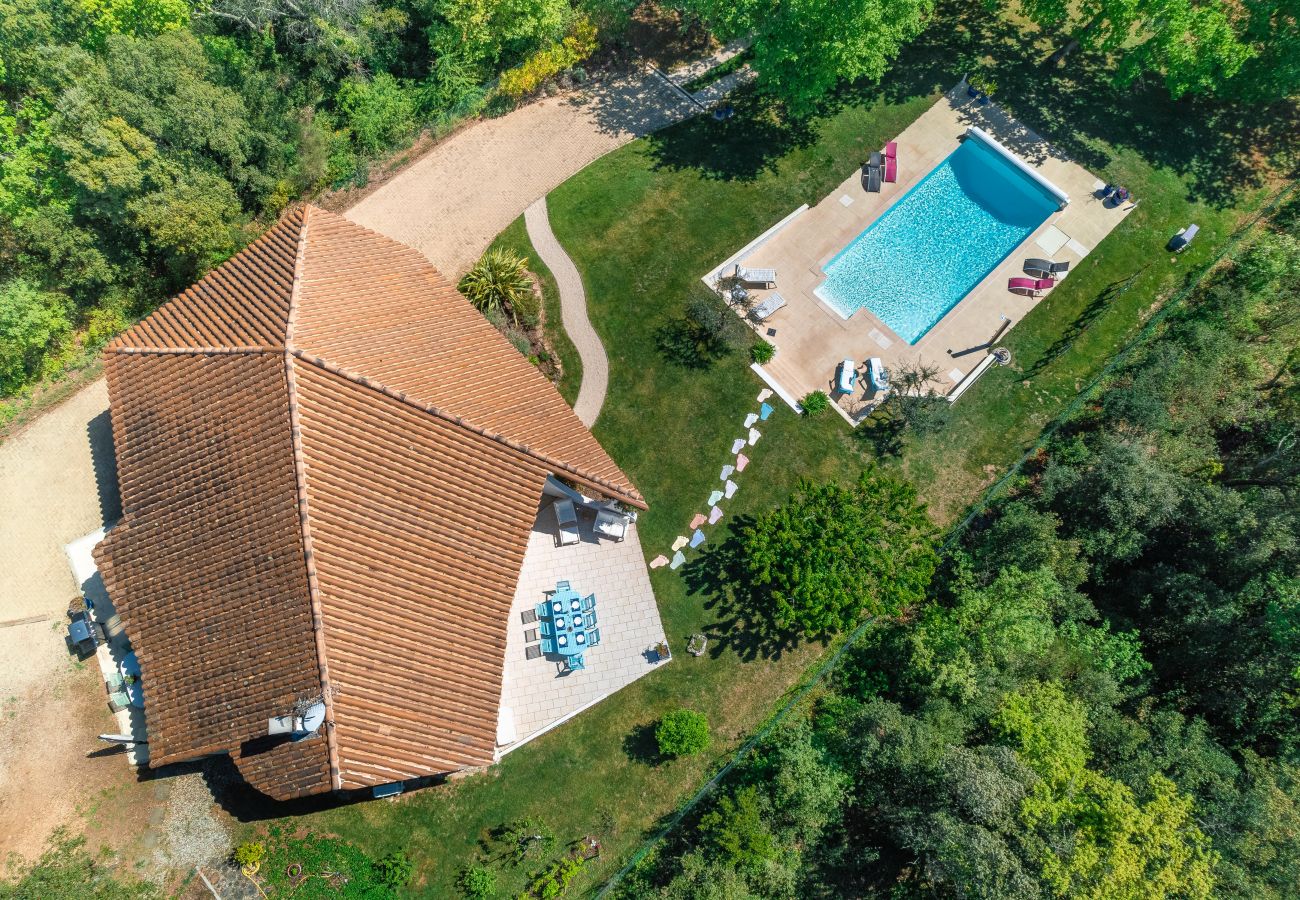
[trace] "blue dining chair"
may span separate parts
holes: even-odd
[[[549,636],[543,636],[540,643],[544,653],[549,654],[553,654],[557,653],[557,650],[555,642],[553,638]]]
[[[585,597],[582,602],[582,608],[589,611],[594,609],[596,600],[594,593]]]
[[[587,642],[588,646],[597,646],[600,642],[600,632],[599,628],[591,628],[587,633]]]
[[[585,669],[585,663],[583,657],[580,655],[565,657],[566,668],[570,671],[577,671]]]
[[[550,606],[549,602],[544,602],[536,605],[535,610],[539,618],[549,618],[550,614]]]
[[[570,590],[570,582],[566,580],[557,581],[557,591],[566,591]]]
[[[597,624],[598,620],[596,612],[593,607],[593,609],[587,611],[583,614],[586,625],[589,628]]]
[[[553,637],[555,634],[555,630],[551,620],[543,619],[539,621],[540,633],[545,637]]]

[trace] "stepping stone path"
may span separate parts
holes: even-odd
[[[732,498],[739,489],[739,484],[731,477],[745,470],[752,460],[740,450],[754,445],[762,435],[752,426],[758,421],[766,421],[774,412],[773,407],[764,401],[773,395],[771,390],[765,388],[758,394],[758,401],[761,405],[757,413],[750,412],[744,419],[743,426],[747,431],[747,435],[736,439],[730,448],[735,462],[723,465],[720,472],[720,480],[724,482],[724,490],[713,489],[707,498],[708,516],[697,512],[689,522],[690,537],[679,535],[670,547],[675,553],[670,562],[665,555],[656,556],[649,565],[653,569],[666,565],[675,570],[685,563],[684,548],[697,549],[708,540],[702,528],[717,525],[725,515],[720,505],[723,500]]]

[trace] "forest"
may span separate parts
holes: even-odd
[[[291,202],[333,188],[364,184],[371,166],[424,132],[436,135],[475,115],[502,113],[561,76],[569,85],[587,78],[586,64],[633,59],[639,51],[628,38],[634,0],[0,0],[0,420],[13,412],[4,400],[92,355],[103,342],[252,240]],[[1104,53],[1125,47],[1113,77],[1123,85],[1145,76],[1162,80],[1172,95],[1207,94],[1254,105],[1290,96],[1300,84],[1300,25],[1294,0],[1266,0],[1236,11],[1227,4],[1170,0],[1141,4],[1103,0],[1078,5],[1026,0],[1014,9],[1062,36],[1062,55],[1081,45]],[[936,6],[933,0],[827,0],[773,5],[756,0],[672,0],[652,9],[673,16],[682,28],[753,41],[752,63],[776,116],[814,116],[819,100],[843,82],[879,80],[903,46],[935,20],[1001,12],[997,1]],[[970,60],[970,67],[995,80],[996,61]]]
[[[1294,202],[1228,263],[1219,268],[1140,345],[934,566],[900,567],[934,577],[918,602],[878,606],[879,585],[856,602],[880,620],[846,656],[832,683],[765,740],[679,834],[620,885],[625,897],[706,898],[887,896],[992,898],[1295,897],[1300,878],[1300,517],[1300,354],[1300,205]],[[760,548],[767,526],[760,520],[742,538],[743,549]],[[857,579],[829,593],[861,594]],[[827,603],[824,584],[810,602]]]

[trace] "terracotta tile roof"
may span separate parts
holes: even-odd
[[[216,751],[230,752],[250,783],[277,798],[370,785],[486,764],[493,756],[508,612],[544,481],[553,472],[608,496],[645,507],[636,490],[550,385],[419,254],[324,211],[308,207],[285,216],[267,235],[111,344],[106,359],[125,516],[97,551],[106,584],[140,656],[153,760],[158,764]],[[266,720],[317,696],[329,707],[321,737],[290,744],[266,742]]]

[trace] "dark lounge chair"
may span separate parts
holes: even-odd
[[[1070,263],[1067,261],[1058,263],[1053,261],[1039,258],[1031,258],[1024,261],[1023,270],[1026,275],[1046,278],[1055,276],[1068,270]]]
[[[865,189],[869,192],[880,192],[883,178],[883,159],[880,151],[873,151],[869,160],[864,166],[863,178]]]

